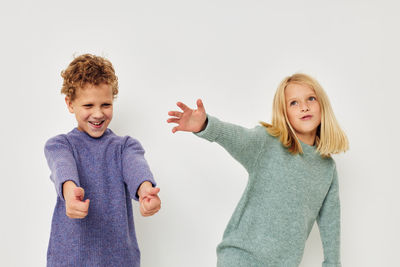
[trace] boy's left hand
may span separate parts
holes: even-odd
[[[148,217],[146,216],[151,216],[158,212],[160,210],[161,206],[161,201],[157,194],[159,193],[160,189],[158,188],[153,188],[151,183],[147,181],[146,181],[141,184],[141,185],[138,190],[139,199],[140,205],[140,211],[142,215],[143,216]]]

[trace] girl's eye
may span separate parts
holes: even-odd
[[[316,99],[316,97],[312,96],[310,97],[309,98],[310,101],[315,101]]]
[[[297,101],[292,101],[291,103],[290,101],[290,106],[292,106],[297,105]]]

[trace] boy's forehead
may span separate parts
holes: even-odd
[[[83,85],[78,87],[78,90],[94,89],[98,89],[109,88],[111,91],[111,85],[104,83],[96,84],[88,83],[84,83]]]
[[[88,84],[88,83],[81,86],[83,87],[78,87],[75,93],[76,97],[76,98],[83,97],[98,97],[102,96],[102,97],[106,96],[113,97],[112,91],[112,87],[110,85],[106,84],[101,84],[97,85],[93,84]]]

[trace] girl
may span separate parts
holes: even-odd
[[[318,223],[324,250],[324,258],[323,267],[341,267],[340,258],[340,207],[336,166],[330,155],[348,150],[347,137],[338,125],[326,95],[317,81],[305,74],[295,74],[281,81],[274,98],[272,124],[265,123],[252,129],[248,129],[221,121],[207,114],[201,100],[197,100],[197,110],[193,110],[180,102],[176,103],[183,112],[171,111],[167,114],[171,116],[166,122],[178,124],[171,132],[189,131],[212,142],[216,142],[222,146],[245,167],[249,174],[248,184],[225,230],[222,242],[217,247],[217,265],[221,267],[242,266],[246,267],[257,266],[288,267],[299,266],[303,255],[305,243],[315,221]]]

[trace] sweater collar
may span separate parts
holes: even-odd
[[[78,129],[76,126],[71,132],[71,133],[80,137],[82,137],[91,140],[100,140],[112,133],[112,132],[108,127],[106,130],[103,134],[103,135],[97,138],[95,138],[91,136],[85,132],[78,130]]]
[[[306,144],[299,139],[298,139],[300,143],[304,153],[307,153],[312,152],[317,153],[317,146],[315,145],[310,145]]]

